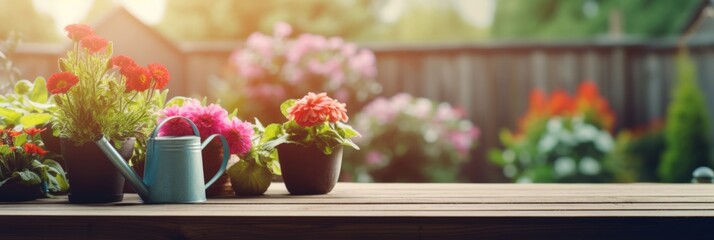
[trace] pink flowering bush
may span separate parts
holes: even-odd
[[[194,122],[201,136],[201,140],[205,140],[209,136],[215,134],[222,134],[227,140],[229,144],[230,154],[235,154],[239,156],[244,156],[251,149],[253,132],[253,127],[251,123],[242,121],[232,114],[229,118],[229,112],[217,104],[205,104],[195,99],[187,98],[175,98],[168,103],[166,108],[160,111],[159,122],[169,117],[176,116],[182,116],[187,118]],[[192,129],[187,122],[178,119],[174,119],[165,124],[159,131],[159,136],[178,136],[193,135]]]
[[[355,141],[362,147],[362,151],[355,151],[345,152],[349,156],[345,157],[343,180],[386,182],[453,182],[458,181],[459,170],[461,165],[470,159],[470,151],[479,135],[479,130],[468,120],[464,118],[464,112],[457,108],[453,108],[447,103],[437,103],[425,98],[415,98],[408,94],[402,93],[389,98],[378,98],[366,105],[363,110],[353,118],[353,123],[357,131],[363,133],[363,137]]]
[[[230,57],[231,71],[230,81],[222,82],[221,89],[225,91],[220,97],[224,102],[241,106],[241,115],[257,116],[270,122],[278,122],[283,118],[278,109],[283,99],[299,98],[306,92],[324,92],[342,102],[358,107],[380,91],[381,87],[375,80],[376,73],[375,56],[370,50],[359,48],[356,44],[347,42],[338,37],[327,37],[310,34],[302,34],[292,38],[292,28],[286,23],[275,24],[273,36],[257,32],[251,35],[244,46],[235,50]],[[245,104],[247,101],[254,104]]]

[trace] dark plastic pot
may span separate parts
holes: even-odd
[[[67,166],[67,176],[70,186],[69,194],[68,195],[70,203],[76,203],[80,204],[89,203],[106,203],[123,201],[123,188],[125,180],[102,151],[97,146],[94,142],[88,142],[80,146],[76,146],[72,140],[63,138],[60,141],[63,156]],[[127,139],[123,144],[121,149],[118,150],[124,159],[129,159],[133,152],[135,139]]]
[[[280,144],[278,148],[279,159],[281,167],[283,179],[288,190],[291,194],[298,195],[323,194],[329,193],[334,187],[339,177],[341,167],[343,147],[339,146],[330,155],[326,155],[320,150],[313,146],[307,148],[296,144]]]
[[[41,186],[39,184],[30,186],[18,183],[19,182],[7,182],[0,187],[0,202],[6,202],[29,201],[34,200],[41,196],[42,194]]]

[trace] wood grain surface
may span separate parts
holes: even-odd
[[[196,204],[143,204],[135,194],[126,194],[124,202],[109,204],[81,205],[68,204],[65,197],[18,203],[0,203],[0,238],[128,239],[267,239],[275,238],[308,239],[449,239],[502,238],[506,239],[539,238],[555,239],[644,238],[677,238],[700,233],[710,235],[714,227],[714,185],[694,184],[536,184],[526,185],[504,184],[375,184],[339,183],[331,193],[326,195],[295,196],[289,195],[283,184],[278,182],[272,184],[265,196],[242,198],[224,196]]]

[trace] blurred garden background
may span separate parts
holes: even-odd
[[[712,165],[714,94],[714,11],[709,0],[654,1],[650,0],[277,0],[248,1],[230,0],[203,1],[187,0],[0,0],[0,79],[0,92],[10,93],[18,80],[49,76],[57,69],[57,60],[70,46],[62,27],[72,23],[92,24],[96,32],[115,43],[114,53],[132,55],[139,64],[161,62],[171,71],[170,94],[218,100],[226,109],[236,109],[243,120],[259,118],[262,123],[283,122],[278,106],[284,99],[300,97],[307,92],[325,92],[347,103],[351,124],[364,135],[356,142],[363,150],[345,152],[341,180],[385,182],[690,182],[694,168]],[[0,119],[3,125],[12,120],[11,105],[4,96],[0,102]]]

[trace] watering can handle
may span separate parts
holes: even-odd
[[[210,136],[203,142],[203,143],[201,147],[202,149],[206,147],[215,137],[219,137],[222,142],[223,152],[223,159],[220,167],[215,175],[205,184],[205,189],[209,188],[212,184],[216,182],[221,175],[225,172],[230,155],[228,143],[225,137],[219,134],[214,134]]]
[[[189,119],[185,117],[181,116],[172,116],[167,118],[162,121],[157,125],[152,132],[151,137],[151,138],[155,138],[157,135],[161,127],[168,122],[175,119],[180,119],[184,120],[189,123],[195,135],[200,137],[199,131],[198,130],[195,124]]]

